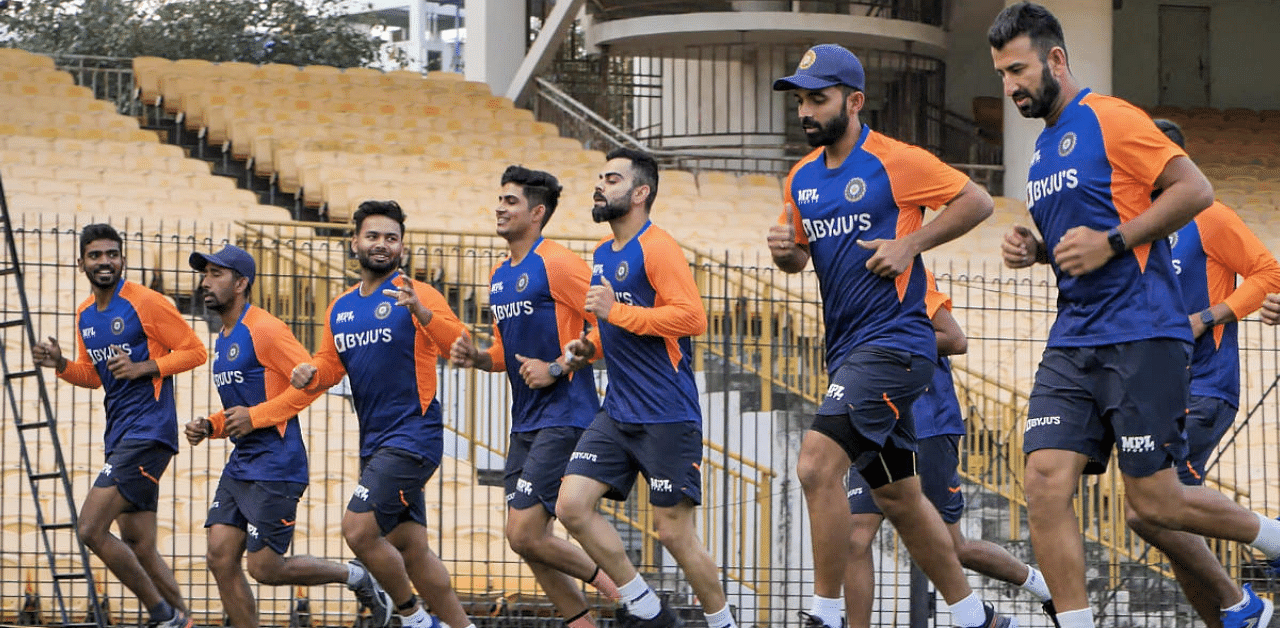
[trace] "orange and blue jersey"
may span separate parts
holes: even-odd
[[[878,346],[906,351],[932,360],[936,358],[936,339],[923,305],[926,289],[925,271],[918,256],[904,273],[893,279],[882,278],[865,268],[874,251],[858,246],[858,240],[896,239],[921,228],[925,207],[936,209],[954,199],[970,180],[962,173],[946,165],[929,152],[874,132],[864,124],[857,145],[838,167],[827,167],[824,149],[817,149],[798,162],[785,180],[785,208],[779,222],[784,225],[790,216],[798,244],[807,245],[819,283],[824,311],[827,369],[832,374],[855,347]]]
[[[600,406],[590,366],[575,373],[567,373],[552,385],[541,389],[531,389],[519,374],[520,364],[515,355],[551,362],[557,359],[568,342],[579,337],[589,323],[595,323],[594,316],[584,314],[585,298],[591,277],[590,269],[582,258],[558,243],[540,238],[527,256],[513,267],[510,257],[495,267],[490,280],[490,309],[494,322],[494,344],[488,351],[495,371],[506,370],[512,387],[512,432],[527,432],[549,427],[571,426],[585,429],[593,420]]]
[[[692,337],[705,333],[707,321],[694,278],[680,246],[668,233],[647,222],[635,236],[616,250],[614,239],[605,239],[595,248],[592,273],[592,285],[602,285],[602,277],[610,282],[617,302],[612,308],[607,321],[598,321],[599,342],[608,365],[608,383],[603,407],[609,416],[621,423],[654,423],[702,422],[700,403],[692,367]]]
[[[172,303],[162,295],[136,283],[120,280],[106,309],[99,310],[92,295],[79,305],[76,317],[78,356],[58,376],[73,384],[91,388],[103,387],[106,420],[104,447],[107,457],[125,439],[154,441],[174,452],[178,451],[177,416],[173,391],[172,375],[198,367],[207,360],[207,351],[197,335]],[[106,365],[117,350],[123,351],[134,362],[155,360],[160,375],[149,379],[117,380]]]
[[[1093,272],[1075,278],[1061,271],[1051,253],[1068,230],[1080,225],[1105,232],[1140,215],[1150,207],[1152,187],[1170,161],[1186,154],[1155,127],[1147,114],[1122,100],[1084,90],[1066,106],[1056,123],[1043,129],[1036,142],[1026,188],[1028,209],[1044,239],[1058,283],[1058,316],[1049,333],[1048,347],[1085,347],[1161,338],[1191,341],[1190,329],[1167,240],[1163,238],[1118,255]]]
[[[384,295],[383,290],[393,290],[409,278],[397,272],[378,285],[365,297],[359,283],[333,301],[327,311],[321,345],[311,362],[318,370],[305,391],[293,390],[261,406],[267,416],[278,416],[282,407],[300,407],[318,392],[336,384],[347,374],[359,424],[361,457],[368,457],[381,448],[400,448],[439,464],[443,451],[443,419],[441,406],[436,397],[436,361],[465,330],[443,296],[430,285],[414,280],[411,284],[421,303],[434,314],[425,328],[406,307],[396,305],[396,298]]]
[[[307,455],[296,411],[276,417],[256,417],[253,408],[289,390],[291,372],[296,365],[310,360],[310,355],[282,321],[259,307],[247,305],[235,325],[217,336],[212,367],[214,382],[224,409],[239,406],[250,408],[250,416],[256,429],[244,436],[232,439],[234,448],[223,472],[224,476],[243,481],[282,481],[306,484],[309,480]],[[225,437],[225,413],[218,412],[208,418],[213,426],[212,437]]]
[[[943,435],[965,435],[964,419],[958,400],[953,380],[951,363],[948,357],[939,355],[936,361],[933,377],[928,389],[915,401],[912,410],[917,440]],[[932,274],[926,271],[927,281],[927,292],[925,298],[926,314],[931,320],[941,308],[946,308],[949,312],[952,308],[951,299],[944,293],[938,291]]]
[[[1226,303],[1238,320],[1259,309],[1267,293],[1280,292],[1280,265],[1256,235],[1250,230],[1233,210],[1219,202],[1215,203],[1170,237],[1174,268],[1181,286],[1185,314],[1193,315],[1219,303]],[[1237,324],[1233,322],[1214,326],[1195,340],[1191,369],[1191,396],[1217,398],[1239,406],[1239,366]],[[1244,277],[1237,288],[1236,276]]]

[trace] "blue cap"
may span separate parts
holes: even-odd
[[[249,280],[250,287],[255,280],[256,266],[255,262],[251,255],[244,250],[234,245],[227,245],[218,252],[210,254],[206,253],[194,252],[189,256],[189,263],[192,268],[198,271],[203,271],[209,263],[236,271]]]
[[[794,75],[778,79],[773,84],[773,90],[778,91],[801,89],[819,90],[835,85],[844,85],[860,91],[864,91],[865,75],[862,65],[856,55],[838,44],[821,44],[811,48],[802,56]]]

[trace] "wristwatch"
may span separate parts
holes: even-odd
[[[1213,327],[1216,323],[1215,317],[1211,310],[1207,308],[1200,313],[1200,319],[1206,328]]]
[[[1128,250],[1128,246],[1124,238],[1123,234],[1119,231],[1118,227],[1114,227],[1107,232],[1107,239],[1114,254],[1121,254]]]
[[[557,362],[553,361],[548,364],[548,374],[554,378],[560,378],[564,373],[564,369],[562,365]]]

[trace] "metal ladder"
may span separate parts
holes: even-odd
[[[34,366],[29,370],[11,370],[7,348],[0,342],[0,374],[20,445],[23,467],[28,479],[35,506],[36,524],[41,537],[52,580],[58,623],[67,627],[106,626],[108,619],[104,614],[90,565],[88,552],[77,536],[77,513],[55,418],[41,368]],[[29,346],[35,346],[36,339],[10,213],[2,182],[0,182],[0,220],[3,224],[5,254],[0,266],[0,277],[12,277],[22,311],[15,311],[10,304],[5,304],[5,313],[0,316],[0,329],[24,327]],[[69,596],[64,594],[62,584],[74,581],[84,581],[90,604],[84,619],[74,620],[74,609],[68,608]],[[21,382],[34,378],[39,397],[40,417],[23,416],[16,389]],[[65,548],[78,547],[80,570],[61,571],[55,556],[53,538],[70,538],[55,546]],[[34,462],[27,438],[46,435],[40,441],[51,445],[54,463],[51,469],[40,468],[39,461]],[[51,521],[46,519],[41,495],[47,492],[56,499],[60,492],[69,514],[65,520]]]

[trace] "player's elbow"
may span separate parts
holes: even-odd
[[[943,356],[960,355],[967,353],[968,347],[967,337],[962,334],[958,335],[950,334],[941,334],[937,336],[937,348],[939,355]]]

